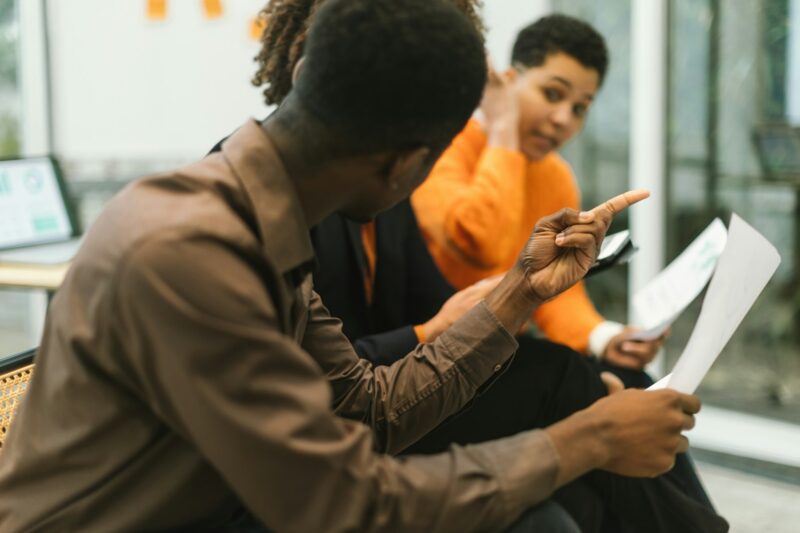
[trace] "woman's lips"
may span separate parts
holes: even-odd
[[[539,134],[531,134],[531,138],[536,147],[543,151],[547,151],[551,150],[555,148],[557,144],[555,140],[547,136]]]

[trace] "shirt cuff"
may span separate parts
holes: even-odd
[[[556,488],[555,484],[560,467],[560,462],[556,449],[544,430],[534,430],[520,433],[514,436],[473,446],[474,451],[483,454],[491,469],[497,477],[505,504],[503,511],[507,516],[518,516],[524,511],[550,497]]]
[[[599,357],[602,357],[611,339],[620,333],[625,329],[624,325],[620,323],[611,321],[604,321],[596,326],[591,332],[589,337],[588,346],[589,354]]]

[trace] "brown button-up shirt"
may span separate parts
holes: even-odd
[[[497,530],[552,492],[558,459],[547,436],[541,430],[427,457],[392,457],[465,405],[514,352],[516,342],[482,303],[438,339],[389,367],[374,367],[358,357],[313,290],[308,265],[313,259],[307,227],[291,182],[264,130],[250,120],[225,143],[221,152],[174,172],[137,181],[112,200],[91,229],[63,285],[52,302],[32,384],[0,457],[0,530],[111,531],[216,528],[241,512],[242,504],[274,531],[452,531]]]

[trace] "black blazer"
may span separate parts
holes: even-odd
[[[424,243],[409,201],[406,200],[376,217],[376,274],[372,306],[367,305],[363,281],[366,263],[359,225],[338,215],[330,216],[312,229],[311,234],[319,265],[314,274],[315,288],[332,314],[342,319],[344,332],[354,345],[359,355],[377,364],[390,364],[413,350],[418,341],[412,327],[430,319],[454,291],[438,270]]]

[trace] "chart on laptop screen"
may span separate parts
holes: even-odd
[[[69,238],[72,234],[72,228],[53,165],[50,159],[44,157],[21,160],[0,161],[0,248],[50,242]]]

